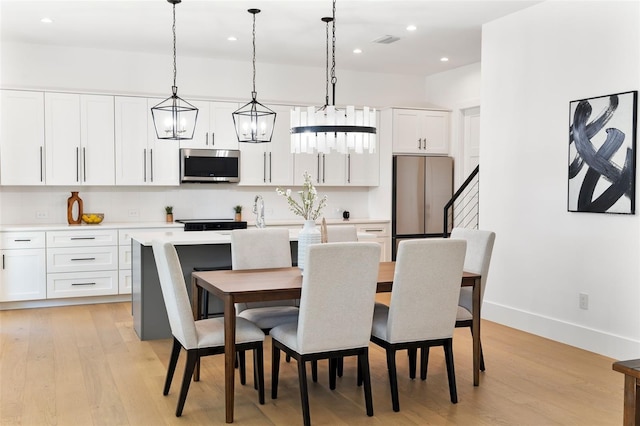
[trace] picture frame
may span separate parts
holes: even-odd
[[[568,212],[578,212],[625,214],[635,214],[636,137],[637,119],[637,90],[571,101],[569,123]]]

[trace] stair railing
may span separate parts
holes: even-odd
[[[443,237],[448,238],[452,230],[455,227],[478,229],[479,219],[479,164],[455,193],[451,199],[444,207],[444,218]]]

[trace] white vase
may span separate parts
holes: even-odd
[[[316,244],[321,243],[321,233],[319,229],[316,225],[314,220],[305,220],[304,225],[302,229],[298,235],[298,266],[301,270],[304,270],[305,264],[306,251],[308,246],[312,244]]]

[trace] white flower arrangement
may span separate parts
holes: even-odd
[[[306,220],[316,220],[320,215],[322,209],[326,206],[327,196],[325,195],[320,199],[318,205],[314,208],[315,203],[318,196],[317,190],[312,183],[312,178],[306,170],[303,176],[304,178],[303,189],[297,192],[300,198],[300,202],[298,202],[292,198],[292,193],[291,189],[287,189],[286,191],[279,187],[275,190],[278,194],[285,197],[289,205],[289,209],[295,214],[302,217]]]

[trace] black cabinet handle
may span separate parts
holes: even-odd
[[[83,286],[92,285],[96,285],[96,282],[86,282],[82,283],[73,283],[70,285],[75,286]]]
[[[74,240],[93,240],[96,238],[94,237],[72,237],[69,239]]]
[[[75,258],[69,259],[72,261],[92,261],[97,259],[95,257],[91,257],[89,258]]]

